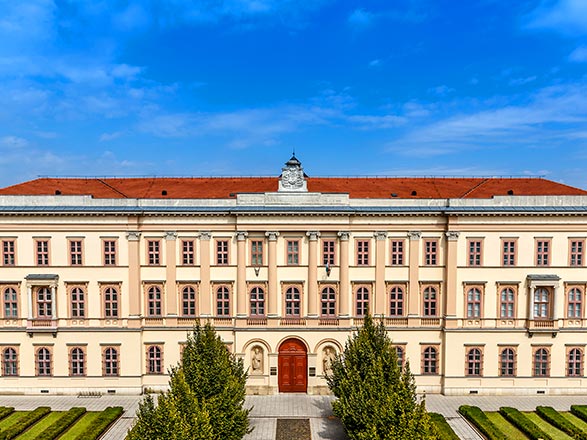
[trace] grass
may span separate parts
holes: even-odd
[[[544,420],[534,412],[524,412],[525,415],[541,429],[548,434],[553,438],[559,440],[573,440],[573,438],[553,426],[549,423]]]
[[[561,410],[560,414],[580,429],[585,432],[587,432],[587,422],[584,421],[577,417],[573,414],[569,412],[562,412]]]
[[[92,411],[85,414],[68,430],[58,439],[61,440],[71,440],[75,438],[81,434],[87,427],[91,425],[101,412],[94,412]]]
[[[18,437],[18,440],[31,440],[41,433],[53,423],[60,418],[63,412],[51,412]]]
[[[518,429],[514,426],[500,414],[497,412],[485,412],[489,420],[502,432],[506,435],[508,439],[515,440],[527,440],[527,437]]]
[[[28,412],[26,411],[15,411],[7,417],[0,421],[0,430],[2,430],[6,429],[11,426],[25,416]]]

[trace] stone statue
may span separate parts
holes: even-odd
[[[263,350],[260,346],[256,346],[252,349],[251,356],[251,360],[252,374],[263,374]]]
[[[334,361],[335,355],[335,351],[332,347],[328,346],[324,348],[323,353],[322,365],[323,367],[323,374],[326,375],[330,375],[332,372],[332,362]]]

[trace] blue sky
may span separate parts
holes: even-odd
[[[140,1],[0,0],[0,185],[7,185],[44,175],[278,175],[294,148],[309,175],[538,175],[587,189],[587,0],[146,0]]]

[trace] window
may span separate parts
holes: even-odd
[[[550,316],[550,293],[547,289],[542,287],[537,287],[539,288],[535,288],[534,295],[534,306],[533,310],[535,319],[548,319]]]
[[[390,290],[390,316],[403,316],[404,312],[404,292],[402,287],[397,286],[393,286]]]
[[[216,291],[216,306],[217,316],[222,317],[227,317],[231,315],[230,310],[230,292],[228,286],[219,286]]]
[[[107,318],[118,318],[119,313],[118,300],[119,300],[118,289],[114,287],[106,287],[104,290],[104,316]]]
[[[466,309],[467,318],[477,318],[481,317],[481,302],[482,294],[479,288],[474,287],[469,289],[467,293],[467,311]]]
[[[104,263],[105,266],[114,266],[117,264],[116,259],[116,240],[103,240]]]
[[[500,376],[508,377],[512,377],[516,375],[516,354],[514,348],[503,348],[500,353]]]
[[[515,293],[513,288],[508,287],[501,289],[500,296],[500,318],[514,318],[515,314]]]
[[[18,297],[16,289],[12,287],[6,287],[3,292],[4,312],[4,318],[18,318]]]
[[[147,362],[148,374],[163,374],[163,363],[162,348],[159,346],[149,346],[147,349]]]
[[[85,354],[82,348],[78,347],[70,349],[70,376],[85,376]]]
[[[549,353],[548,349],[544,348],[539,348],[535,350],[533,360],[534,361],[533,376],[538,377],[545,377],[549,376]]]
[[[536,240],[536,266],[548,266],[550,263],[550,240]]]
[[[361,318],[367,315],[369,308],[369,296],[370,292],[368,287],[358,287],[356,291],[356,317]]]
[[[334,287],[324,287],[321,292],[321,316],[324,317],[331,318],[336,317],[336,295]]]
[[[15,240],[2,240],[2,264],[5,266],[13,266],[16,264],[15,259],[16,261],[15,252]]]
[[[71,318],[85,318],[85,293],[83,288],[79,287],[75,287],[70,290],[71,298]]]
[[[404,265],[404,240],[391,240],[391,265],[395,266]]]
[[[424,240],[424,262],[426,266],[433,266],[438,264],[438,240]]]
[[[250,294],[250,316],[265,316],[265,294],[263,288],[259,287],[252,287]]]
[[[251,240],[251,265],[256,266],[263,266],[263,240]]]
[[[422,364],[422,374],[433,375],[438,374],[438,350],[434,347],[425,347],[423,351]]]
[[[182,289],[182,315],[188,317],[192,317],[196,316],[196,289],[192,286],[187,286]]]
[[[398,365],[401,367],[399,368],[403,368],[405,360],[405,352],[403,347],[399,346],[395,346],[396,355],[398,363]]]
[[[298,265],[299,263],[299,241],[297,240],[287,240],[286,244],[287,252],[287,264],[290,265]]]
[[[502,266],[516,266],[516,240],[508,239],[502,239]]]
[[[52,376],[52,364],[51,353],[48,348],[42,347],[37,350],[36,355],[36,370],[37,376]]]
[[[584,262],[584,254],[585,240],[570,240],[570,258],[569,262],[570,266],[583,266]]]
[[[78,266],[83,264],[82,259],[82,240],[69,240],[70,260],[70,265],[74,266]]]
[[[42,319],[52,319],[52,294],[50,289],[46,287],[41,287],[37,289],[36,295],[37,315],[36,317]]]
[[[49,266],[49,240],[36,240],[36,261],[38,266]]]
[[[574,287],[569,289],[568,293],[567,316],[569,318],[582,318],[582,291],[578,288]]]
[[[468,242],[468,266],[481,266],[482,262],[482,240],[470,239]]]
[[[481,349],[477,348],[472,348],[467,351],[467,359],[466,376],[482,376],[482,353]]]
[[[229,240],[216,240],[216,265],[229,265]]]
[[[106,347],[103,352],[103,376],[119,376],[119,354],[117,349],[113,347]]]
[[[2,358],[2,374],[5,376],[18,376],[18,355],[16,349],[11,347],[3,349]]]
[[[147,315],[151,317],[157,317],[162,315],[162,296],[160,287],[156,286],[152,286],[148,288],[147,298],[147,307],[148,305]]]
[[[195,242],[192,240],[183,240],[182,243],[182,265],[195,265]]]
[[[369,266],[369,248],[370,240],[356,240],[357,248],[357,266]]]
[[[286,317],[300,317],[300,305],[301,301],[300,294],[300,290],[296,287],[287,287],[285,294],[285,313]]]
[[[583,376],[583,358],[581,349],[577,348],[573,348],[568,351],[567,360],[567,376]]]
[[[423,292],[423,315],[427,317],[433,317],[437,316],[437,290],[433,287],[426,287]]]
[[[160,265],[160,241],[156,240],[148,240],[147,242],[148,256],[148,264],[151,265]]]
[[[324,266],[331,266],[335,265],[335,247],[336,243],[335,240],[323,240],[322,245],[323,243],[322,254],[322,261]]]

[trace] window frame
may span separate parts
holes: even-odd
[[[421,349],[421,375],[429,375],[431,376],[439,374],[440,359],[438,346],[434,345],[423,345]]]
[[[585,264],[585,239],[569,238],[569,266],[574,267],[583,267]]]
[[[505,346],[500,348],[499,353],[499,377],[516,377],[517,373],[517,351],[516,347],[512,346]],[[507,350],[513,354],[510,360],[509,356],[506,358],[503,357]]]
[[[37,238],[34,240],[35,246],[35,258],[36,266],[42,267],[51,266],[50,253],[50,238]]]
[[[321,285],[320,288],[320,318],[332,319],[337,317],[337,291],[334,285]]]
[[[552,239],[548,238],[535,238],[535,265],[538,267],[547,267],[551,266],[551,257],[552,243]]]
[[[322,241],[322,247],[321,245],[322,253],[322,265],[325,266],[331,267],[336,265],[336,239],[324,238]]]
[[[2,285],[2,311],[4,319],[17,319],[19,316],[19,308],[20,290],[18,285],[13,285],[10,284],[6,285]],[[10,289],[12,291],[10,294],[11,297],[7,299],[7,293]],[[12,297],[12,293],[14,293],[14,297]],[[9,311],[12,313],[7,313]]]
[[[216,317],[223,318],[228,318],[232,316],[231,286],[227,284],[219,284],[214,286],[215,300],[215,305]],[[220,293],[223,297],[218,297]]]
[[[404,239],[398,239],[394,238],[390,240],[390,266],[405,266],[405,250],[406,248]]]
[[[398,366],[402,369],[404,368],[406,361],[406,350],[404,345],[394,344],[391,346],[395,349],[398,362]]]
[[[407,290],[405,285],[395,284],[391,284],[387,286],[388,298],[388,312],[390,317],[402,317],[405,315],[406,307],[406,292]],[[398,296],[398,290],[400,295]]]
[[[100,287],[101,289],[103,309],[103,317],[106,319],[118,319],[120,316],[120,306],[121,284],[102,284]],[[112,312],[116,312],[115,314]]]
[[[465,284],[465,317],[468,319],[479,319],[483,317],[484,288],[484,286],[482,285]]]
[[[355,240],[356,250],[356,266],[370,266],[370,259],[371,245],[370,247],[371,240],[363,238],[358,238]]]
[[[13,267],[17,265],[17,260],[16,255],[17,257],[16,246],[16,239],[2,239],[1,243],[2,257],[2,266]]]
[[[118,262],[118,258],[117,251],[118,246],[117,239],[111,238],[102,238],[102,246],[103,266],[117,266]]]
[[[69,376],[74,377],[81,377],[86,376],[86,369],[87,361],[86,350],[84,346],[73,346],[68,349],[69,357]]]
[[[517,238],[501,238],[501,267],[513,267],[517,266]]]
[[[498,301],[499,319],[516,319],[517,311],[517,285],[498,284],[498,293],[497,291]],[[512,298],[511,302],[507,296],[504,302],[503,293],[507,290],[511,291],[513,299]],[[503,312],[505,309],[506,313],[509,309],[508,305],[511,305],[512,312],[512,316],[504,316]]]
[[[437,318],[439,315],[439,302],[440,290],[439,286],[426,284],[427,285],[422,285],[422,316],[428,318]],[[434,298],[427,298],[426,295],[431,293],[434,292]],[[431,313],[432,310],[435,313]]]
[[[85,285],[68,285],[69,303],[70,318],[81,319],[86,319],[86,313],[87,289]],[[75,294],[78,298],[73,298]],[[81,293],[81,300],[79,297]]]
[[[546,286],[536,286],[531,294],[533,295],[533,316],[532,314],[534,320],[548,320],[552,319],[553,295],[553,289]],[[542,291],[546,292],[547,296],[547,300],[545,301],[540,298],[540,301],[537,301],[537,293]],[[537,313],[538,310],[541,313]],[[542,307],[541,305],[546,305]]]
[[[483,256],[484,240],[481,238],[467,238],[467,267],[481,267],[483,264]]]
[[[19,351],[18,346],[12,346],[2,346],[1,361],[2,359],[2,377],[16,377],[20,376],[19,363]],[[8,351],[10,351],[14,354],[14,358],[8,359],[7,354]]]
[[[264,265],[264,241],[265,240],[261,239],[254,238],[250,240],[250,265],[259,267]]]
[[[163,285],[158,285],[150,284],[145,286],[145,291],[146,299],[145,303],[146,307],[146,317],[151,318],[161,318],[163,315],[163,298],[164,294]],[[156,295],[158,292],[158,296]]]
[[[286,266],[298,266],[301,264],[300,245],[300,239],[285,239],[286,261]]]
[[[53,319],[52,311],[53,309],[53,302],[54,300],[51,287],[47,286],[36,286],[34,291],[35,295],[35,319]],[[46,293],[42,299],[40,293],[42,292]]]
[[[424,253],[424,257],[423,266],[438,266],[440,257],[439,252],[439,238],[427,238],[423,240]]]
[[[354,303],[355,307],[354,306],[355,317],[361,319],[365,317],[369,313],[370,307],[371,298],[372,286],[363,284],[359,284],[354,286],[354,295],[355,299]]]
[[[197,286],[192,284],[186,285],[181,285],[180,295],[181,303],[181,317],[196,317],[197,315],[198,291]]]
[[[575,285],[567,285],[565,300],[566,305],[565,310],[567,319],[583,319],[583,308],[584,290],[581,286]],[[576,296],[573,298],[571,297],[571,293],[578,294],[578,299]],[[575,313],[571,313],[572,310]]]
[[[249,287],[249,316],[255,318],[264,318],[266,315],[266,290],[265,286],[258,285],[254,285]],[[258,313],[260,308],[262,313]]]
[[[584,350],[582,347],[570,346],[567,347],[565,371],[567,377],[583,377],[584,373]],[[578,353],[579,359],[575,358]]]
[[[160,375],[164,374],[164,358],[163,345],[157,344],[146,345],[146,374],[151,375]]]
[[[102,349],[102,376],[107,377],[116,377],[120,376],[120,352],[118,347],[112,346],[103,346]],[[110,359],[108,352],[112,353],[113,352],[115,353],[114,360],[110,354]]]
[[[35,353],[35,376],[40,377],[49,377],[53,376],[53,365],[52,346],[41,346],[36,348]],[[39,356],[43,353],[43,359]]]
[[[68,238],[68,244],[69,266],[84,266],[84,240],[81,238]]]
[[[465,377],[483,377],[483,347],[476,347],[467,347],[465,354]]]
[[[292,284],[288,284],[283,286],[283,303],[284,309],[283,313],[285,318],[301,318],[303,309],[302,306],[302,300],[303,290],[302,286],[297,284],[293,285]],[[291,297],[287,296],[291,295]]]
[[[161,239],[146,239],[147,261],[147,266],[160,266],[162,258],[161,253]]]
[[[224,238],[219,238],[215,240],[215,257],[216,255],[215,261],[217,266],[228,266],[230,263],[230,239]]]
[[[196,266],[196,243],[194,239],[181,239],[181,266]]]
[[[532,355],[532,377],[550,377],[550,347],[538,346],[533,348]],[[546,354],[545,359],[541,358],[537,358],[542,351]]]

